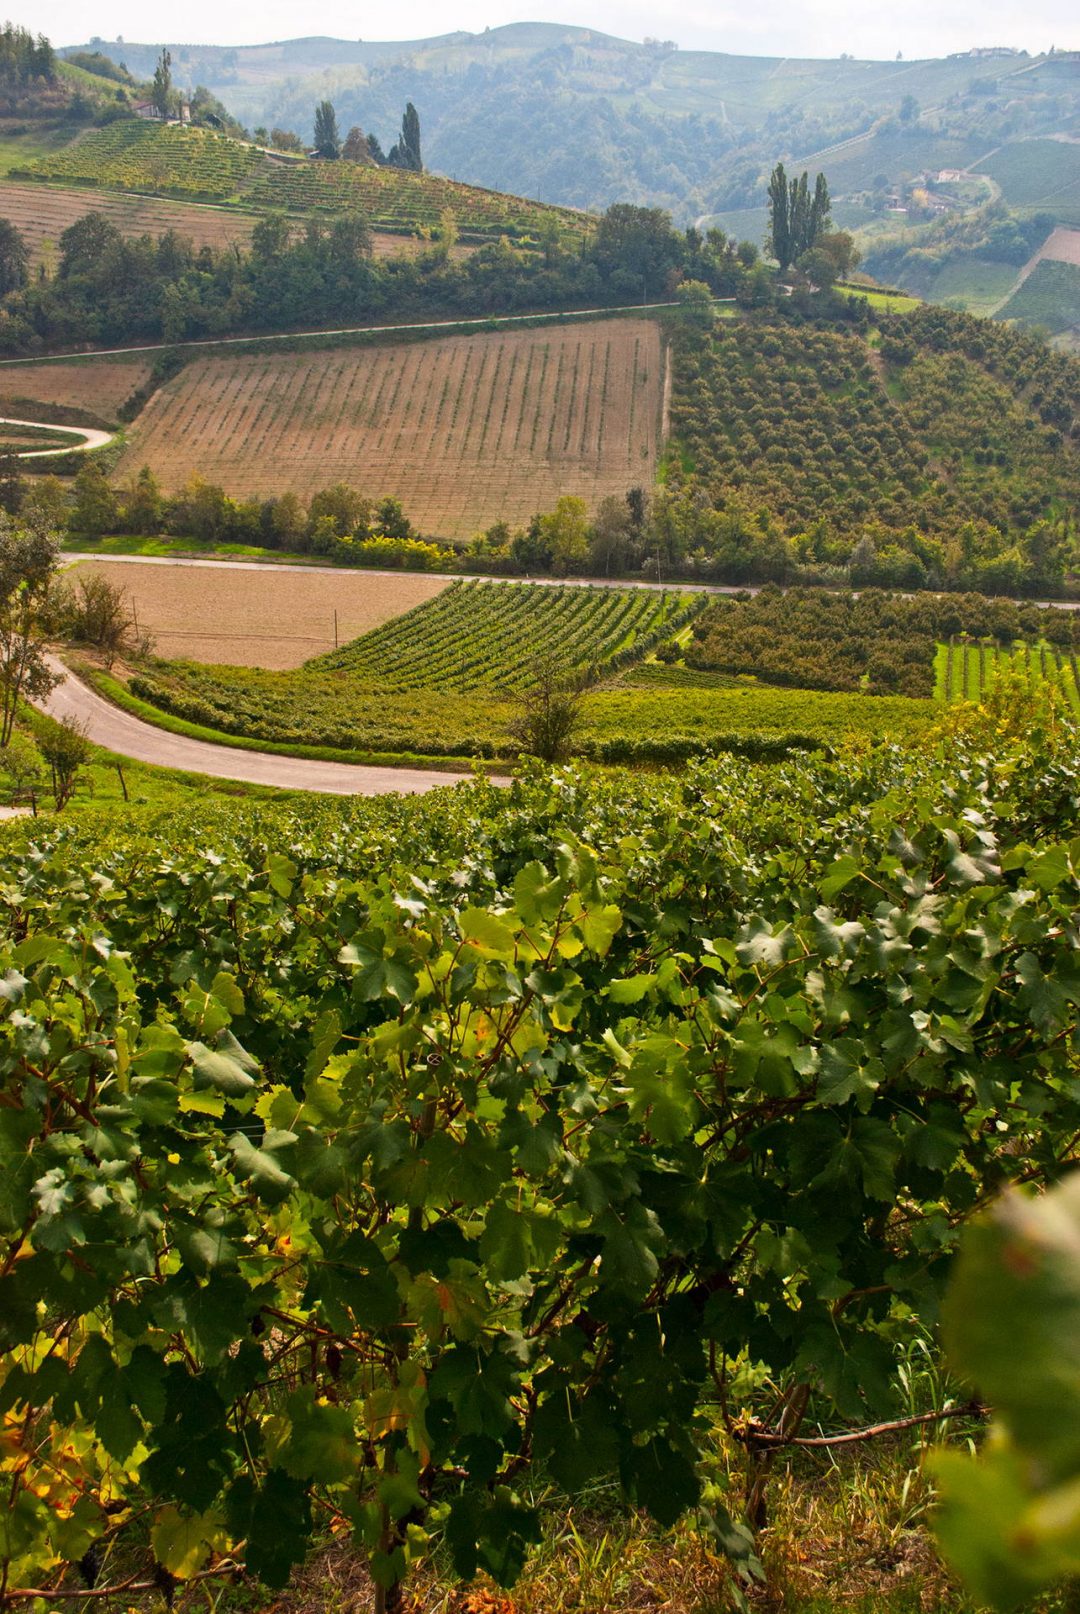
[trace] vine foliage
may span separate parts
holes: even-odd
[[[990,770],[955,743],[947,761],[884,752],[857,762],[711,763],[674,780],[535,774],[502,793],[480,784],[423,801],[252,812],[38,830],[11,852],[2,890],[0,1174],[1,1605],[114,1574],[149,1531],[150,1557],[137,1572],[183,1579],[231,1566],[279,1587],[325,1527],[354,1541],[391,1609],[410,1562],[441,1537],[458,1574],[513,1582],[539,1532],[536,1475],[574,1495],[601,1476],[665,1526],[691,1515],[746,1578],[758,1569],[741,1504],[710,1477],[717,1426],[744,1430],[738,1412],[765,1373],[796,1416],[862,1424],[892,1413],[892,1353],[914,1316],[933,1317],[960,1224],[1004,1181],[1054,1177],[1080,1124],[1072,1057],[1080,986],[1075,921],[1080,845],[1047,833],[1046,814],[1073,823],[1068,760],[1031,752]]]

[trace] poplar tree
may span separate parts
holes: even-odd
[[[769,227],[766,248],[784,270],[792,260],[789,221],[789,186],[784,164],[779,162],[770,176],[768,188]]]
[[[418,172],[422,171],[422,163],[419,119],[414,105],[409,101],[404,112],[400,137],[391,150],[388,161],[391,165]]]
[[[316,106],[314,125],[314,151],[318,157],[330,160],[340,158],[341,146],[335,111],[332,103],[328,100],[324,100]]]
[[[163,48],[155,68],[150,98],[155,109],[163,120],[168,118],[171,109],[173,96],[171,70],[171,54],[167,48]]]
[[[766,247],[783,270],[815,246],[828,227],[831,207],[827,183],[824,174],[819,171],[811,197],[806,171],[798,178],[788,177],[782,163],[778,163],[770,176],[768,188],[769,229]]]

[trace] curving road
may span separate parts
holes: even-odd
[[[73,674],[56,657],[48,657],[51,668],[63,678],[49,696],[36,704],[54,719],[71,718],[84,725],[89,739],[113,752],[138,761],[204,775],[286,789],[342,795],[373,795],[426,792],[438,787],[469,782],[469,777],[458,773],[326,762],[233,748],[174,734],[145,722],[110,703]]]
[[[38,421],[32,421],[0,416],[0,426],[9,425],[36,428],[53,432],[69,434],[82,440],[66,446],[40,450],[14,451],[18,459],[30,459],[62,455],[72,452],[81,452],[104,447],[113,440],[114,433],[92,428],[80,428]]]

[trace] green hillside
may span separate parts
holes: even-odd
[[[523,237],[553,224],[560,233],[580,233],[587,223],[580,215],[459,184],[436,176],[396,169],[270,154],[257,147],[208,130],[127,118],[87,132],[80,140],[13,172],[19,178],[244,206],[250,209],[280,209],[299,214],[329,214],[357,210],[378,229],[407,232],[436,227],[449,208],[462,235],[469,238]]]
[[[724,579],[787,577],[794,557],[814,580],[1013,591],[1064,551],[1080,511],[1080,366],[1003,325],[926,307],[888,316],[864,335],[786,325],[723,324],[708,339],[681,333],[674,342],[671,446],[665,473],[672,520],[685,545],[722,557]]]
[[[1057,223],[1080,222],[1080,76],[1075,55],[979,50],[921,61],[813,60],[680,50],[670,41],[633,42],[579,27],[524,22],[473,34],[459,32],[417,41],[373,43],[312,38],[251,47],[171,46],[179,79],[207,84],[248,127],[291,129],[310,140],[315,105],[330,98],[343,131],[354,126],[386,143],[395,138],[403,101],[412,100],[421,114],[425,163],[434,172],[511,194],[598,212],[620,200],[668,208],[678,224],[712,225],[761,245],[766,234],[765,183],[774,162],[826,172],[837,227],[855,231],[870,274],[928,297],[989,313],[1010,288],[995,265],[1026,262],[1035,240],[1010,249],[969,239],[971,229],[989,236],[1000,222],[1017,229],[1038,217],[1043,236]],[[94,42],[95,47],[148,75],[160,45]],[[303,195],[285,205],[320,211],[330,201],[321,185],[299,186]],[[392,229],[395,200],[365,193],[364,203]],[[401,203],[407,216],[431,217],[414,196]],[[492,222],[483,208],[474,239],[488,238]],[[279,195],[281,180],[258,188]]]
[[[1018,140],[976,164],[976,172],[987,174],[1000,186],[1006,203],[1016,209],[1046,209],[1054,214],[1058,222],[1080,224],[1080,143],[1044,139]]]

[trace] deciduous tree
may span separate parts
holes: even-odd
[[[75,479],[75,504],[69,522],[74,531],[93,536],[104,534],[117,525],[119,512],[116,498],[100,466],[92,458],[86,458]]]
[[[20,288],[27,282],[29,258],[24,240],[16,226],[6,219],[0,219],[0,297]]]
[[[348,131],[341,150],[341,157],[346,160],[358,163],[370,164],[372,159],[367,140],[362,130],[354,124]]]
[[[508,725],[509,733],[523,751],[552,764],[566,759],[580,720],[583,692],[581,682],[555,660],[545,660],[535,666],[531,683],[517,698],[517,708]]]
[[[565,574],[585,559],[588,551],[588,510],[584,499],[571,495],[563,495],[556,503],[554,510],[540,517],[540,529],[542,537],[551,555],[553,570]]]
[[[46,695],[58,681],[46,662],[46,636],[50,623],[49,614],[59,552],[56,535],[43,528],[17,525],[9,518],[0,519],[0,747],[6,747],[10,739],[19,702],[24,697],[36,698]]]

